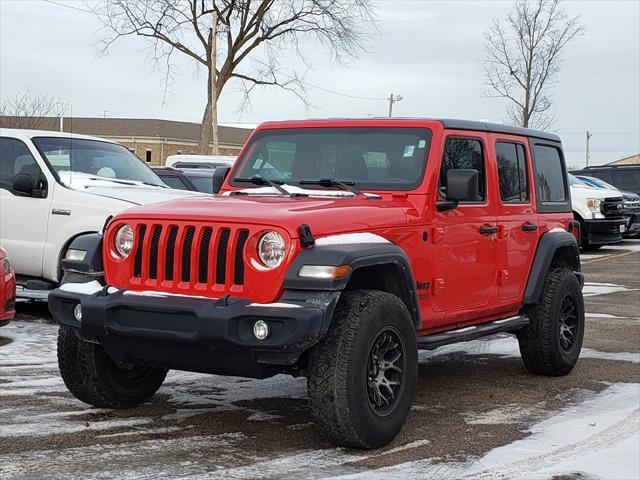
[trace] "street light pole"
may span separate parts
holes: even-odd
[[[586,165],[588,168],[589,164],[589,149],[590,139],[592,136],[591,132],[587,130],[586,133],[586,151],[585,155]]]
[[[393,107],[394,103],[396,103],[402,100],[404,98],[400,95],[394,95],[392,92],[389,96],[389,107],[388,116],[392,118]]]

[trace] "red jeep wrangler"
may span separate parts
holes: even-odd
[[[402,428],[415,395],[418,351],[501,332],[516,333],[526,369],[538,375],[566,375],[576,364],[585,330],[578,247],[560,138],[553,134],[470,121],[413,119],[277,121],[261,125],[252,135],[231,171],[218,171],[221,194],[217,197],[180,200],[133,208],[111,219],[102,234],[84,235],[74,241],[64,262],[65,283],[49,296],[49,307],[60,326],[58,345],[59,368],[66,385],[78,399],[98,407],[123,408],[148,400],[161,386],[168,369],[262,378],[281,373],[307,376],[311,413],[320,430],[340,445],[373,449],[389,442]]]

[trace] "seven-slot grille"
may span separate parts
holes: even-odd
[[[135,281],[144,284],[155,283],[167,286],[180,284],[186,286],[229,287],[233,285],[243,286],[245,270],[243,252],[249,236],[249,230],[236,227],[203,225],[140,224],[136,228],[136,248],[133,258],[133,276]]]

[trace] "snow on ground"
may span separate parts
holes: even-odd
[[[637,289],[631,289],[624,286],[610,283],[605,283],[585,282],[583,289],[583,296],[585,297],[608,294],[613,293],[620,292],[633,291]]]
[[[581,475],[587,478],[600,478],[637,480],[640,472],[640,407],[640,384],[613,384],[603,391],[577,405],[568,407],[556,414],[536,424],[529,429],[530,435],[521,440],[493,449],[481,458],[462,463],[442,463],[429,459],[415,461],[371,471],[332,477],[341,480],[396,480],[427,479],[522,480],[545,478],[562,475]]]

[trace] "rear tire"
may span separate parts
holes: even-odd
[[[124,408],[136,405],[150,398],[160,388],[167,374],[167,370],[149,367],[135,366],[124,368],[115,364],[100,345],[86,342],[79,338],[74,328],[61,324],[58,335],[58,360],[60,372],[66,386],[75,397],[84,402],[100,408]]]
[[[583,340],[585,325],[584,306],[580,283],[570,268],[556,268],[548,272],[544,280],[544,287],[542,297],[539,303],[527,312],[530,319],[529,325],[516,333],[524,366],[531,372],[538,375],[561,376],[568,374],[573,368],[578,360]]]
[[[407,307],[396,295],[374,290],[353,290],[343,292],[328,331],[324,339],[310,351],[308,369],[308,392],[312,416],[320,432],[340,446],[360,448],[377,448],[388,444],[398,433],[404,424],[414,398],[417,378],[417,350],[415,330]]]

